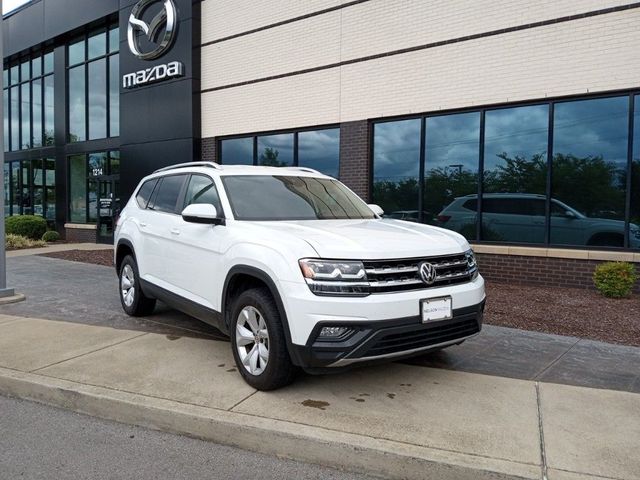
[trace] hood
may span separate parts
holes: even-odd
[[[460,234],[444,229],[415,223],[389,219],[376,219],[372,220],[316,220],[273,222],[252,222],[255,226],[260,225],[266,227],[273,232],[294,236],[305,241],[315,249],[319,257],[333,259],[382,259],[419,257],[460,253],[470,248],[467,242]]]

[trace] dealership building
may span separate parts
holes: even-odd
[[[114,219],[143,176],[170,164],[199,160],[221,163],[308,167],[339,178],[367,202],[379,204],[388,216],[458,230],[475,246],[483,273],[489,278],[589,287],[594,266],[604,260],[640,261],[640,3],[612,0],[527,1],[523,0],[448,0],[33,0],[3,17],[4,185],[6,215],[40,214],[70,241],[112,242]]]

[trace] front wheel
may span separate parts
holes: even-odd
[[[295,376],[296,370],[291,361],[287,350],[284,330],[278,309],[272,296],[267,288],[254,288],[240,294],[233,304],[230,336],[234,358],[238,369],[245,381],[253,387],[259,390],[272,390],[282,387],[291,383]]]
[[[127,255],[123,260],[120,267],[119,282],[119,288],[121,304],[125,312],[131,316],[143,316],[152,313],[155,307],[156,300],[148,297],[144,293],[140,285],[139,273],[136,261],[131,255]]]

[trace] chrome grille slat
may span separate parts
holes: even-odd
[[[435,288],[447,285],[463,283],[471,280],[476,268],[469,269],[465,253],[432,257],[395,259],[391,260],[364,260],[364,265],[370,287],[371,293],[383,293]],[[433,285],[428,285],[423,282],[419,274],[419,267],[422,262],[430,262],[436,269],[437,275]]]

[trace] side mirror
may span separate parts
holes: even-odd
[[[217,225],[224,224],[224,218],[218,217],[217,209],[211,204],[206,204],[192,204],[187,206],[182,212],[182,217],[184,221],[192,223],[206,224]]]
[[[569,219],[575,219],[577,218],[576,214],[572,211],[570,210],[566,210],[565,213],[565,217]]]
[[[374,214],[381,217],[384,213],[383,209],[379,206],[376,204],[368,204],[368,207],[372,210]]]

